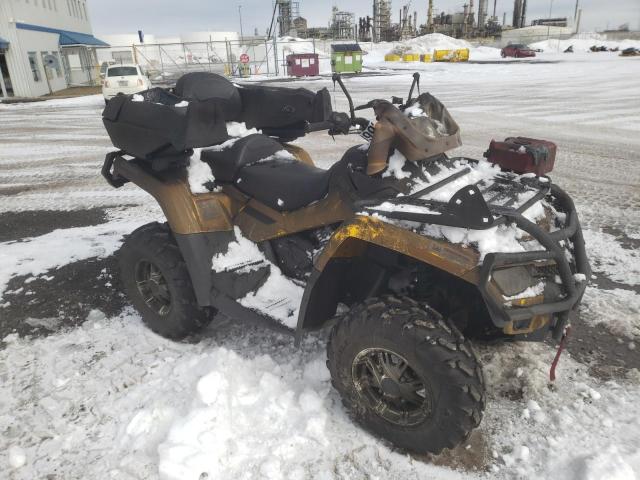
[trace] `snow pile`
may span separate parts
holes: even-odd
[[[538,296],[543,294],[545,285],[544,281],[537,284],[529,287],[517,294],[512,296],[507,296],[503,295],[503,299],[507,301],[529,298]]]
[[[145,221],[141,220],[120,220],[94,226],[63,229],[56,230],[41,236],[29,238],[19,241],[13,241],[0,243],[0,301],[10,279],[16,276],[30,275],[37,276],[45,273],[49,270],[69,263],[94,257],[104,258],[112,254],[119,248],[124,235],[128,234]]]
[[[267,157],[258,160],[254,164],[270,162],[276,160],[285,160],[296,161],[297,159],[293,154],[286,150],[282,149],[271,155]]]
[[[397,179],[401,179],[410,177],[411,173],[407,171],[403,170],[403,168],[407,160],[404,156],[400,151],[396,149],[391,157],[389,157],[387,169],[383,172],[382,177],[393,177]],[[418,110],[422,111],[418,106]]]
[[[499,167],[483,159],[475,163],[469,163],[456,161],[451,169],[445,167],[441,168],[437,174],[433,175],[426,171],[424,172],[429,182],[418,182],[413,188],[411,193],[416,192],[428,186],[444,179],[456,173],[464,168],[469,167],[470,172],[419,198],[448,202],[455,193],[463,187],[481,182],[491,183],[501,171]]]
[[[4,406],[0,419],[0,468],[14,480],[44,479],[53,471],[60,479],[89,478],[106,478],[195,480],[273,478],[299,479],[322,478],[436,478],[444,480],[479,478],[416,460],[381,443],[350,421],[330,383],[323,338],[311,336],[297,349],[291,337],[244,323],[242,319],[218,320],[198,343],[175,343],[155,335],[143,325],[138,315],[130,311],[110,320],[95,310],[83,326],[38,339],[5,338],[6,345],[0,352],[0,398]],[[16,464],[25,463],[18,469],[8,473],[9,452]]]
[[[255,128],[247,128],[245,122],[227,122],[226,125],[228,135],[235,138],[240,138],[254,134],[261,132]]]
[[[265,282],[254,292],[250,292],[244,297],[238,300],[240,304],[247,308],[257,311],[278,321],[290,329],[296,328],[299,310],[302,300],[304,289],[283,274],[277,266],[269,261],[259,249],[256,244],[245,238],[238,227],[234,227],[235,241],[229,243],[226,252],[214,256],[212,260],[212,269],[217,272],[221,272],[233,270],[237,273],[244,273],[264,267],[269,267],[269,273]]]
[[[23,449],[17,446],[13,446],[9,448],[9,464],[11,468],[16,469],[20,468],[25,465],[27,459],[25,453]]]
[[[260,312],[274,318],[287,327],[293,329],[296,327],[304,289],[285,276],[278,267],[270,263],[269,265],[270,271],[269,276],[264,284],[254,293],[249,293],[244,297],[239,300],[240,304],[246,307]]]
[[[392,44],[392,47],[387,53],[399,55],[406,53],[431,54],[435,50],[450,50],[472,48],[471,44],[464,40],[455,38],[439,33],[431,33],[401,42]]]
[[[217,151],[221,151],[231,147],[238,140],[243,137],[254,134],[261,133],[260,131],[255,128],[247,128],[245,122],[226,122],[227,133],[231,138],[220,144],[207,147],[207,150]]]
[[[235,478],[308,478],[331,473],[330,455],[317,455],[321,451],[325,452],[337,443],[330,435],[335,419],[331,419],[327,408],[331,406],[329,376],[321,358],[307,365],[302,372],[296,372],[284,365],[278,365],[270,356],[261,356],[248,360],[227,349],[221,348],[211,355],[212,371],[199,380],[196,388],[197,396],[191,411],[184,417],[176,419],[165,441],[159,447],[161,477],[165,479],[210,478],[228,479]],[[232,377],[223,372],[235,372]]]
[[[514,226],[499,225],[485,230],[473,230],[456,227],[443,226],[437,225],[426,225],[422,231],[423,234],[436,238],[444,238],[453,243],[472,246],[479,252],[479,263],[481,263],[485,256],[490,253],[512,253],[527,251],[526,245],[518,241],[524,234]],[[535,251],[541,247],[531,247]]]
[[[389,212],[402,212],[423,214],[436,215],[440,215],[440,212],[434,211],[425,206],[414,205],[408,204],[398,204],[386,201],[374,207],[376,211]]]
[[[562,52],[570,46],[573,46],[574,52],[590,52],[590,47],[595,46],[604,46],[610,49],[618,48],[620,51],[631,47],[640,48],[640,40],[633,40],[629,39],[618,41],[613,41],[601,39],[601,37],[596,36],[593,38],[573,38],[564,40],[554,39],[545,40],[528,45],[532,48],[537,49],[541,49],[545,52]],[[606,52],[593,52],[594,54],[606,54]]]
[[[215,178],[209,165],[201,160],[201,148],[196,148],[190,158],[187,170],[190,189],[193,194],[210,193],[208,186],[214,186]]]
[[[331,54],[321,49],[311,40],[288,36],[278,37],[278,49],[286,55],[293,54],[297,54],[316,53],[320,56],[329,56]]]
[[[212,269],[217,272],[224,272],[233,270],[239,273],[256,270],[268,263],[266,259],[255,243],[245,238],[241,233],[239,227],[234,227],[235,241],[229,243],[227,247],[227,251],[213,256],[212,263]]]
[[[437,33],[433,33],[400,42],[382,42],[366,46],[367,52],[363,59],[365,66],[371,67],[392,65],[396,68],[401,68],[420,69],[434,67],[428,63],[412,62],[405,64],[397,62],[385,62],[384,58],[386,54],[404,55],[404,53],[427,54],[433,54],[433,50],[445,50],[470,49],[470,59],[488,60],[500,58],[500,49],[491,47],[481,46],[476,47],[464,40]]]

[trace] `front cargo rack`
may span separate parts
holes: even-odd
[[[542,250],[511,253],[490,253],[485,256],[480,269],[480,281],[478,286],[496,326],[504,326],[508,323],[530,319],[538,315],[559,314],[553,329],[553,339],[560,339],[568,322],[570,312],[581,300],[591,274],[582,233],[574,203],[568,194],[546,177],[521,177],[516,181],[516,174],[502,173],[496,175],[493,183],[487,185],[485,180],[461,188],[446,202],[420,198],[449,184],[470,172],[470,168],[466,167],[449,176],[412,194],[383,200],[393,205],[422,207],[426,212],[406,211],[389,211],[380,208],[381,199],[361,200],[356,202],[355,207],[395,220],[480,230],[510,223],[529,235],[542,246]],[[504,307],[487,290],[494,269],[542,261],[554,261],[566,295],[560,300],[522,307]],[[524,212],[533,205],[544,198],[550,198],[558,209],[566,215],[564,227],[551,233],[524,217]],[[573,245],[573,268],[565,253],[565,246]],[[515,207],[519,196],[530,191],[530,197]],[[586,281],[577,281],[575,274],[583,274]],[[463,158],[471,163],[476,161]]]

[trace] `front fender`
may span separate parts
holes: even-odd
[[[297,340],[301,337],[304,330],[320,326],[334,315],[339,297],[340,280],[344,273],[342,268],[349,268],[349,260],[365,256],[368,248],[373,245],[414,259],[460,278],[465,281],[477,285],[479,281],[479,253],[471,248],[441,240],[428,237],[369,216],[357,216],[343,224],[335,231],[320,255],[316,258],[313,271],[307,283],[301,304],[297,326]]]
[[[321,272],[332,258],[347,258],[360,255],[368,244],[374,244],[402,254],[433,266],[461,278],[466,281],[476,284],[479,278],[478,273],[479,253],[473,249],[459,244],[453,244],[448,241],[430,238],[370,216],[357,216],[353,219],[341,225],[334,233],[315,263],[315,269]]]

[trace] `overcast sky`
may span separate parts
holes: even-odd
[[[244,33],[253,33],[255,27],[263,35],[271,21],[273,0],[89,0],[93,29],[95,34],[134,33],[140,28],[148,34],[163,35],[174,35],[191,31],[239,31],[240,25],[237,6],[241,6]],[[624,23],[629,23],[632,29],[640,29],[640,0],[579,0],[583,11],[581,31],[591,31],[617,27]],[[372,15],[372,0],[299,0],[301,16],[307,19],[309,26],[327,26],[330,17],[331,7],[335,4],[342,10],[352,11],[358,16]],[[572,18],[577,0],[528,0],[527,21],[548,16],[551,1],[553,5],[552,16],[566,16]],[[435,10],[451,13],[462,9],[462,5],[469,0],[435,0]],[[497,16],[502,19],[503,12],[507,12],[507,23],[510,24],[514,0],[497,0]],[[417,10],[419,23],[426,22],[427,0],[413,0],[411,10]],[[398,9],[409,0],[392,0],[393,21],[397,23]],[[488,0],[490,16],[493,9],[493,0]],[[475,0],[476,9],[479,3]]]

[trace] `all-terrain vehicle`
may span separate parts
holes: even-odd
[[[117,151],[107,154],[102,173],[114,188],[131,182],[150,193],[162,207],[168,223],[144,225],[126,238],[119,254],[122,277],[128,296],[148,326],[161,335],[178,340],[203,328],[216,312],[240,319],[277,321],[295,332],[297,342],[305,332],[332,325],[327,350],[327,363],[333,384],[354,420],[404,450],[437,453],[460,444],[481,421],[485,404],[484,374],[469,339],[508,339],[541,340],[550,333],[560,338],[585,289],[589,268],[578,218],[571,198],[547,177],[509,172],[483,159],[449,158],[445,153],[461,144],[459,127],[442,103],[427,92],[412,98],[420,76],[416,75],[407,99],[374,100],[356,109],[340,77],[334,76],[349,101],[350,113],[331,112],[330,92],[236,84],[213,74],[200,73],[183,76],[172,90],[153,89],[135,96],[116,96],[104,110],[103,121]],[[289,142],[319,129],[336,134],[360,133],[369,142],[351,147],[330,169],[317,169],[307,151]],[[375,111],[375,123],[355,115],[364,108]],[[527,142],[516,145],[513,154],[526,154]]]

